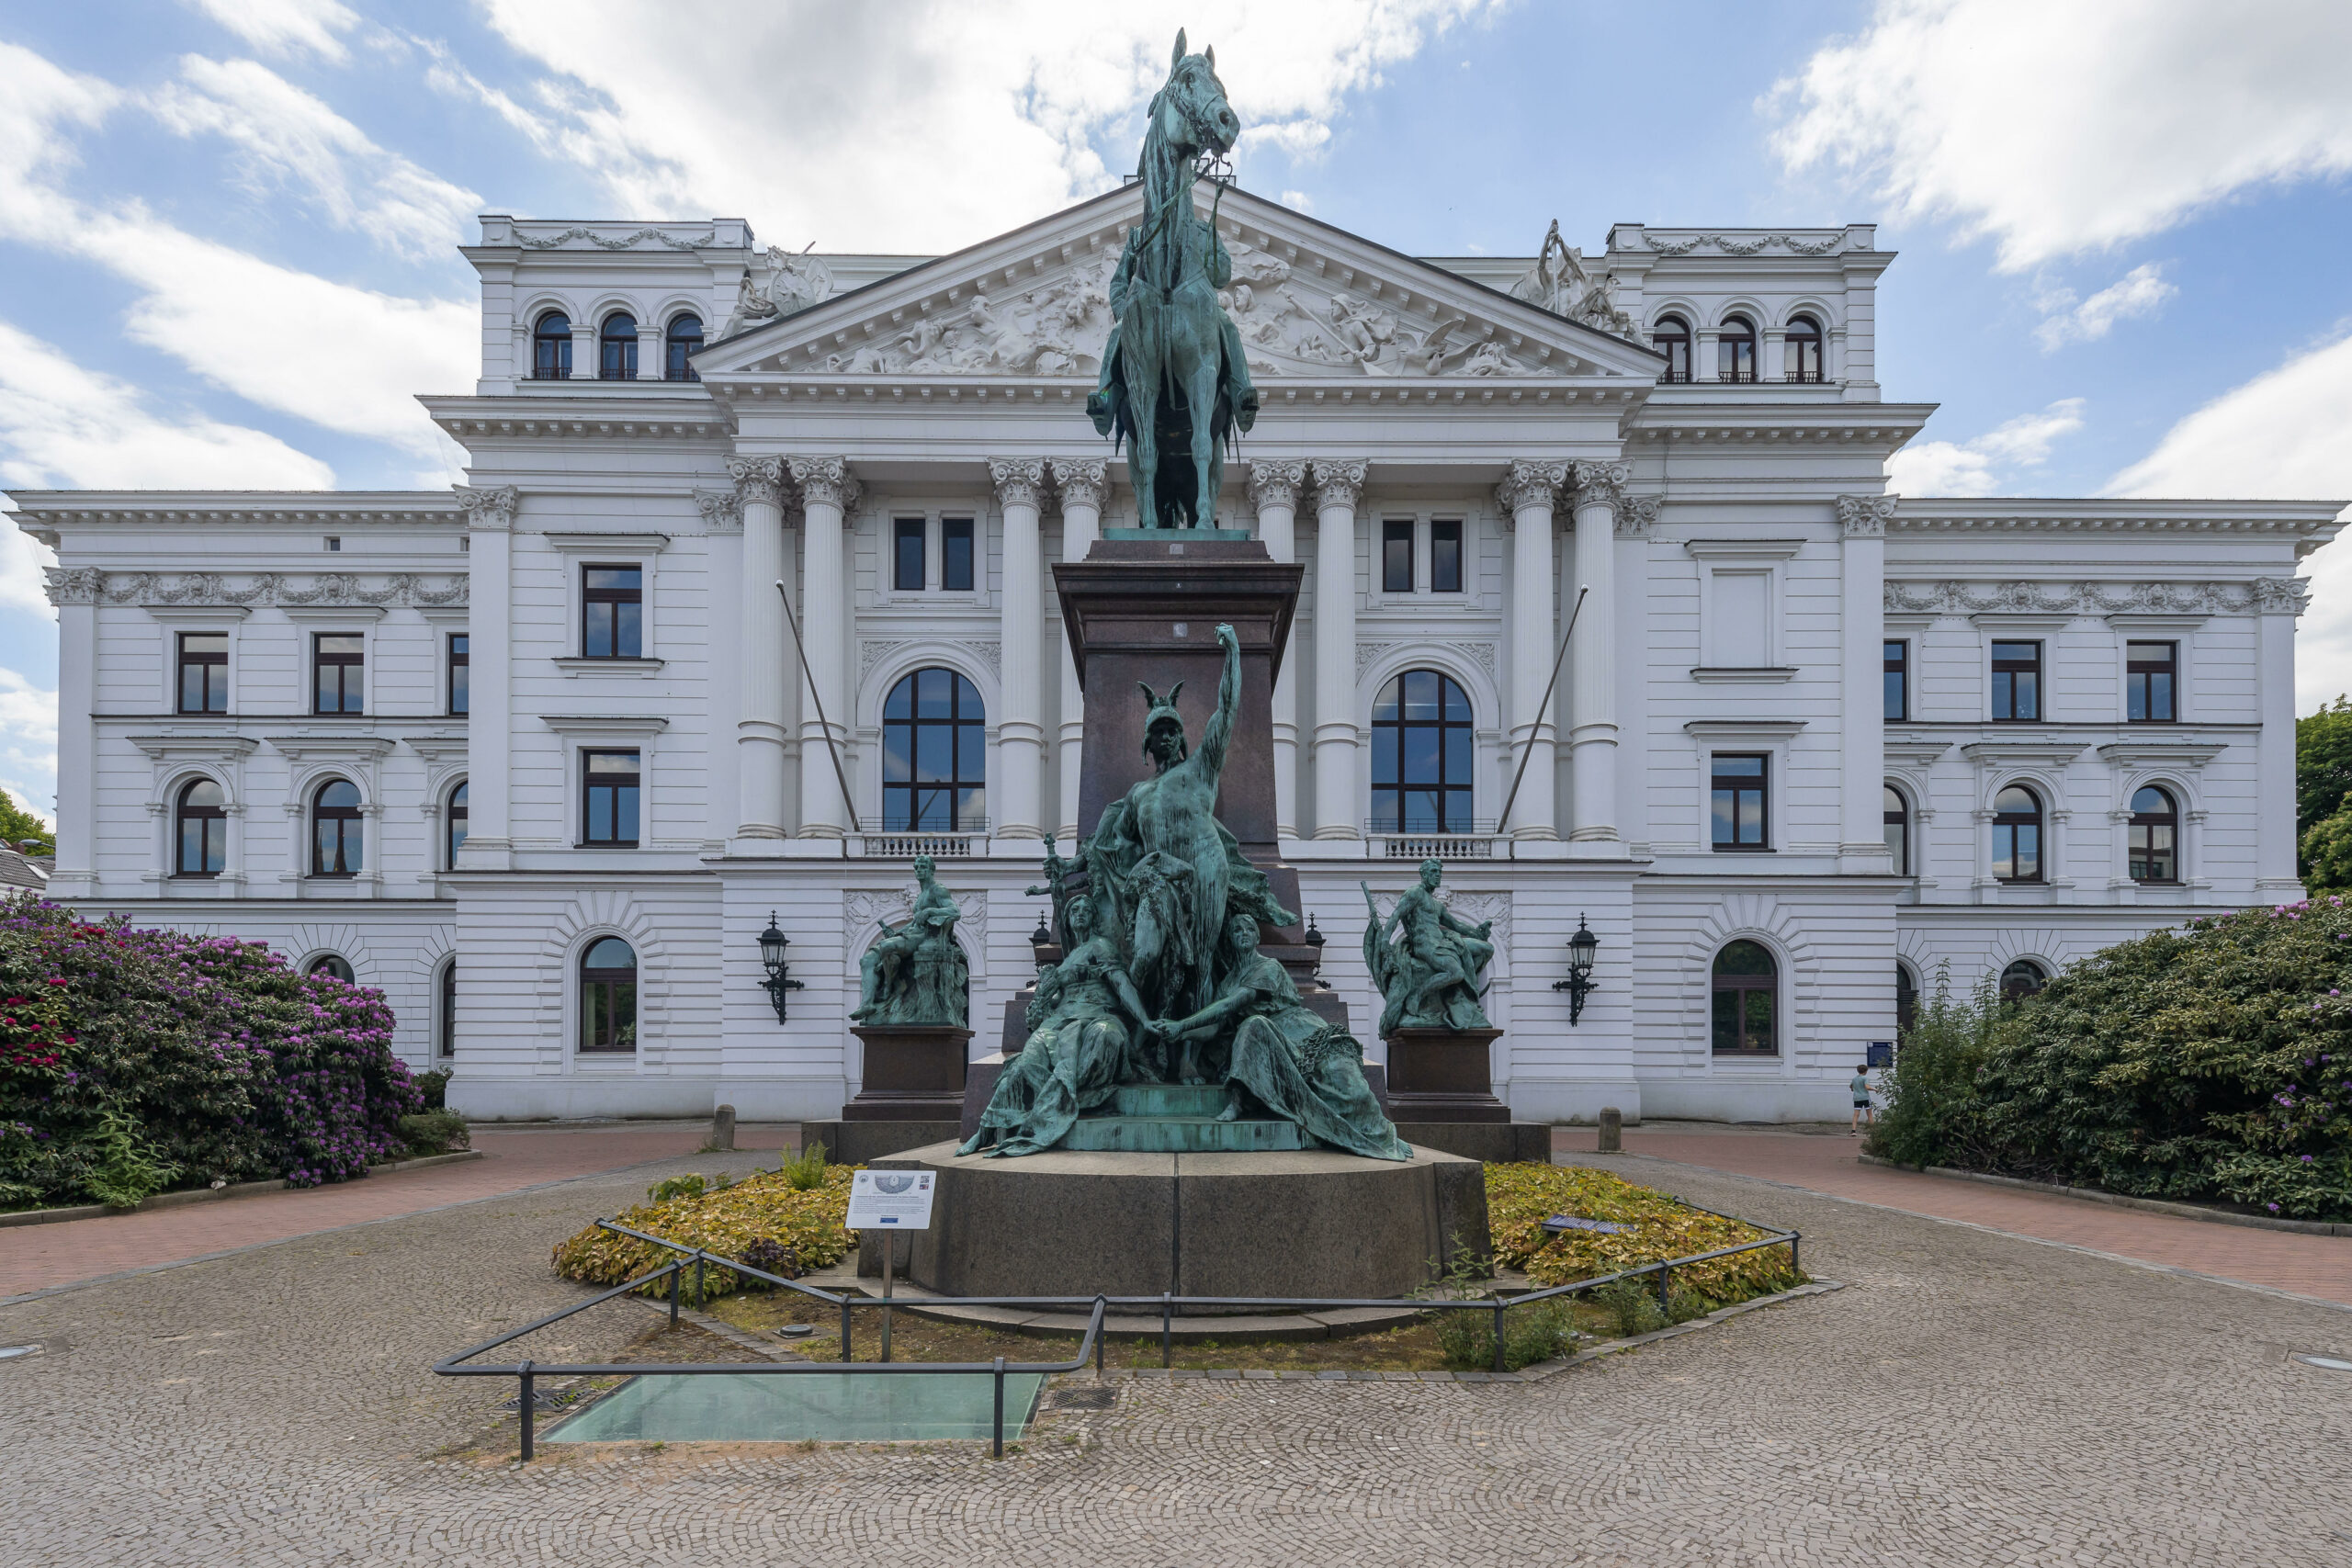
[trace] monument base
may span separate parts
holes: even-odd
[[[821,1140],[832,1163],[856,1165],[956,1136],[966,1097],[967,1062],[972,1030],[954,1025],[852,1026],[864,1046],[861,1089],[843,1107],[839,1121],[803,1122],[802,1147]]]
[[[803,1152],[813,1143],[823,1143],[828,1163],[838,1165],[869,1165],[877,1160],[941,1141],[959,1139],[958,1123],[951,1120],[834,1120],[804,1122],[801,1126]]]
[[[1510,1111],[1491,1092],[1490,1045],[1504,1032],[1497,1028],[1465,1029],[1404,1027],[1388,1035],[1387,1104],[1392,1120],[1397,1122],[1509,1123]]]
[[[1396,1163],[1325,1151],[1186,1154],[1053,1151],[1018,1158],[959,1157],[945,1142],[878,1161],[887,1168],[933,1170],[939,1181],[931,1230],[911,1234],[907,1276],[923,1288],[952,1295],[1112,1294],[1390,1298],[1406,1294],[1434,1280],[1436,1259],[1457,1243],[1484,1257],[1490,1249],[1483,1168],[1474,1161],[1427,1150]]]
[[[1398,1120],[1394,1122],[1399,1138],[1416,1150],[1429,1149],[1488,1163],[1546,1163],[1550,1161],[1552,1127],[1547,1123],[1506,1122],[1456,1122]]]

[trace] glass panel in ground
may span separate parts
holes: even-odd
[[[993,1434],[993,1379],[987,1374],[810,1373],[788,1374],[650,1375],[635,1378],[544,1435],[548,1441],[788,1441],[988,1440]],[[1033,1372],[1005,1376],[1005,1438],[1021,1438],[1045,1378]]]

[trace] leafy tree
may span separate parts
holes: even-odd
[[[41,854],[54,854],[55,846],[53,830],[29,810],[20,806],[4,790],[0,790],[0,839],[12,848],[18,847],[29,840],[38,842],[39,847],[31,852]]]
[[[2315,824],[2302,837],[2300,845],[2305,885],[2312,894],[2352,891],[2352,800],[2344,807]]]
[[[2352,702],[2341,694],[2335,702],[2297,721],[2297,837],[2301,843],[2319,822],[2341,810],[2352,790]]]

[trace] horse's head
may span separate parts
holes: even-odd
[[[1186,54],[1184,34],[1181,29],[1176,39],[1170,76],[1150,107],[1151,128],[1164,142],[1189,160],[1206,149],[1221,154],[1231,150],[1240,128],[1215,69],[1213,47],[1199,54]]]

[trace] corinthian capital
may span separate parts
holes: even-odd
[[[455,486],[453,491],[458,504],[470,529],[507,530],[512,527],[518,499],[518,490],[514,486],[484,487]]]
[[[1059,491],[1065,511],[1073,505],[1093,509],[1099,513],[1108,491],[1108,464],[1102,459],[1054,459],[1050,466],[1051,475]]]
[[[1623,504],[1615,511],[1614,532],[1621,536],[1642,536],[1657,520],[1660,512],[1662,498],[1657,495],[1636,495],[1627,497]]]
[[[793,457],[786,460],[791,477],[800,489],[806,504],[828,505],[846,511],[854,502],[858,488],[854,477],[849,473],[845,459],[838,457]]]
[[[1306,483],[1306,464],[1296,460],[1254,461],[1248,465],[1247,489],[1253,504],[1261,511],[1269,507],[1295,510],[1299,493]]]
[[[2310,600],[2310,580],[2299,577],[2256,579],[2250,585],[2254,604],[2258,613],[2280,613],[2300,615],[2308,606]]]
[[[1317,510],[1343,507],[1352,512],[1366,480],[1368,466],[1364,461],[1329,461],[1317,459],[1311,466],[1312,479],[1317,491]]]
[[[1836,506],[1843,535],[1849,537],[1883,537],[1897,506],[1898,498],[1893,495],[1838,495]]]
[[[1045,462],[1037,458],[991,458],[989,465],[991,479],[1000,503],[1006,507],[1023,506],[1034,510],[1039,508],[1045,486]]]
[[[1579,461],[1573,466],[1574,506],[1607,505],[1619,510],[1623,507],[1625,488],[1631,478],[1630,465],[1621,461],[1603,462]]]
[[[47,597],[53,605],[95,604],[104,587],[104,572],[96,569],[66,569],[51,567],[45,568]]]
[[[784,497],[784,460],[775,457],[739,457],[728,458],[727,470],[736,488],[737,504],[765,504],[781,508]]]
[[[707,532],[718,533],[737,531],[742,526],[742,497],[738,490],[717,491],[697,489],[692,493]]]
[[[1568,474],[1565,462],[1514,460],[1495,490],[1498,502],[1506,520],[1514,520],[1521,507],[1537,506],[1553,507]]]

